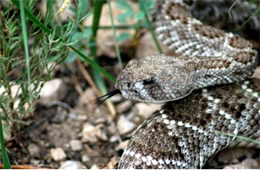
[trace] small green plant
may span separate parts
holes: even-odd
[[[9,126],[9,121],[19,120],[28,114],[33,112],[33,101],[39,97],[39,93],[44,83],[50,78],[50,74],[56,65],[60,63],[64,60],[68,50],[65,43],[56,38],[53,34],[49,35],[40,31],[33,23],[30,28],[25,30],[28,36],[21,34],[22,30],[20,18],[20,13],[18,9],[10,3],[7,3],[8,7],[0,13],[3,22],[0,23],[0,87],[1,91],[0,96],[0,112],[3,119]],[[30,7],[30,9],[33,13],[33,8],[35,4],[35,1],[28,1],[25,5]],[[26,48],[24,44],[28,43],[27,39],[31,42],[30,46],[30,50],[26,55],[24,48]],[[22,23],[23,27],[27,28],[26,23]],[[40,16],[37,17],[40,21]],[[45,21],[47,25],[49,23]]]
[[[10,168],[10,167],[7,155],[5,151],[3,131],[5,135],[9,135],[9,128],[19,128],[19,124],[14,122],[23,122],[20,120],[34,112],[33,102],[40,97],[39,96],[40,91],[45,82],[51,78],[50,75],[56,65],[62,62],[65,58],[68,52],[67,43],[56,38],[55,34],[49,34],[39,31],[37,25],[30,23],[28,19],[25,16],[24,7],[33,14],[36,1],[19,1],[20,10],[9,1],[2,10],[0,6],[0,90],[0,138],[2,155],[5,168]],[[62,27],[56,26],[52,27],[58,32],[67,32],[67,25]],[[45,22],[46,25],[50,24],[54,20],[46,17]],[[38,15],[36,20],[41,20],[42,16]]]

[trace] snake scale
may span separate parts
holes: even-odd
[[[256,79],[245,80],[251,76],[257,64],[257,52],[252,49],[252,44],[246,40],[232,33],[227,33],[214,27],[205,25],[190,14],[188,0],[171,0],[163,1],[159,0],[151,13],[152,19],[158,38],[178,55],[174,57],[162,55],[155,55],[147,56],[137,60],[131,60],[117,78],[116,89],[127,99],[149,102],[167,102],[162,108],[157,111],[149,118],[141,124],[133,134],[119,162],[119,168],[202,168],[205,163],[212,155],[236,141],[236,137],[223,134],[224,133],[248,137],[254,139],[259,139],[260,109],[260,80]]]

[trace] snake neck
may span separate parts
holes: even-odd
[[[194,89],[199,89],[211,86],[222,84],[228,84],[236,82],[242,81],[250,77],[254,72],[253,70],[255,69],[257,65],[257,61],[255,57],[252,61],[245,64],[239,64],[239,66],[235,60],[231,61],[220,59],[216,59],[220,61],[217,61],[213,62],[212,59],[207,60],[203,60],[199,62],[196,62],[196,66],[193,74],[194,74],[196,80],[194,83]]]

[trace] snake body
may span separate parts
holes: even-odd
[[[154,27],[159,39],[178,54],[177,57],[158,55],[153,55],[144,57],[138,60],[132,60],[128,63],[123,71],[119,74],[115,87],[120,90],[122,95],[127,99],[151,102],[162,102],[176,100],[184,97],[191,93],[193,90],[215,85],[231,83],[244,80],[252,74],[256,66],[257,60],[257,55],[256,51],[252,49],[252,44],[248,41],[234,34],[225,32],[210,26],[206,26],[196,19],[192,17],[188,10],[187,5],[180,0],[171,0],[167,1],[158,1],[153,13],[152,12]]]
[[[169,102],[151,116],[148,120],[144,121],[134,133],[128,144],[123,154],[119,163],[119,168],[125,169],[128,168],[135,168],[155,169],[162,168],[166,169],[175,168],[202,168],[208,158],[218,151],[228,146],[234,141],[236,137],[220,133],[222,132],[235,135],[244,136],[254,139],[260,139],[260,133],[259,127],[260,121],[260,98],[259,94],[260,92],[259,79],[252,79],[254,80],[244,82],[240,84],[226,85],[196,91],[187,97],[177,101]]]
[[[131,60],[119,75],[115,86],[125,98],[135,100],[150,102],[159,102],[172,101],[167,103],[140,126],[133,135],[119,163],[119,168],[202,168],[210,156],[229,145],[237,138],[219,133],[220,132],[249,137],[255,139],[260,138],[259,123],[260,93],[259,80],[254,79],[235,84],[230,83],[239,82],[248,78],[253,72],[257,64],[257,52],[252,49],[252,44],[246,40],[234,34],[225,32],[210,26],[205,25],[191,16],[188,5],[185,0],[169,0],[165,1],[158,1],[151,15],[158,38],[178,55],[174,57],[162,55],[153,55],[144,57],[138,60]],[[211,87],[220,84],[227,84],[217,87]]]

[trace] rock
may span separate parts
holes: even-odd
[[[59,111],[61,112],[57,112],[54,117],[53,116],[52,122],[59,123],[61,123],[65,121],[67,117],[68,113],[67,115],[67,111]]]
[[[105,132],[103,131],[105,130],[101,130],[103,129],[99,126],[98,128],[97,126],[96,136],[97,138],[103,141],[107,141],[108,139],[108,138]]]
[[[128,134],[134,130],[136,126],[133,122],[129,121],[125,116],[121,115],[118,120],[117,123],[117,127],[119,131],[120,135],[124,135]]]
[[[136,52],[136,58],[141,58],[145,56],[157,54],[159,55],[160,53],[155,44],[151,34],[148,30],[141,38],[137,47]],[[172,56],[177,55],[165,45],[159,40],[158,39],[161,49],[162,47],[163,54]]]
[[[83,154],[81,158],[82,162],[86,162],[90,161],[90,159],[88,155],[84,154],[84,156]]]
[[[32,159],[31,158],[30,163],[33,165],[37,166],[42,162],[40,160]]]
[[[110,144],[111,143],[115,142],[120,141],[120,137],[116,135],[112,136],[111,136],[109,140]]]
[[[33,157],[39,157],[40,155],[40,149],[36,144],[30,143],[32,144],[29,144],[27,148],[29,152],[29,154]]]
[[[141,103],[137,103],[135,106],[135,107],[137,114],[146,119],[155,111],[160,108],[163,104],[153,104]]]
[[[113,96],[110,98],[111,101],[116,103],[117,102],[121,102],[123,99],[122,95],[118,94]]]
[[[116,52],[113,39],[114,39],[113,32],[110,30],[104,29],[100,29],[99,31],[99,35],[97,41],[97,46],[99,47],[97,53],[98,56],[106,56],[112,58],[116,58]],[[111,25],[111,22],[109,8],[107,3],[105,3],[102,8],[102,11],[100,19],[100,25],[105,26]],[[129,54],[134,52],[133,47],[134,49],[134,46],[131,40],[126,40],[118,43],[120,49],[123,49],[119,51],[123,51],[127,54],[131,55],[132,54]],[[125,12],[125,10],[119,9],[116,5],[116,1],[111,1],[112,14],[114,18],[116,18],[121,14]],[[116,35],[119,36],[121,32],[122,33],[127,33],[133,36],[134,32],[134,31],[130,29],[126,30],[122,30],[118,29],[116,31]],[[90,26],[92,25],[93,15],[92,15],[83,21],[84,26]],[[138,12],[138,5],[139,4],[128,1],[133,9],[133,11]],[[136,17],[128,18],[127,23],[128,24],[134,24],[138,21],[136,21]],[[119,23],[117,19],[114,19],[114,24],[117,25],[117,24],[122,25],[127,24],[125,23]]]
[[[47,81],[42,88],[40,92],[40,99],[38,101],[43,104],[48,104],[52,101],[56,101],[62,99],[66,94],[67,87],[65,82],[61,79],[52,79],[54,80]]]
[[[90,169],[94,170],[99,169],[101,169],[95,164],[93,165],[92,165]]]
[[[61,148],[55,148],[50,150],[50,154],[53,160],[58,161],[64,160],[66,157],[66,155],[63,149]]]
[[[81,120],[82,121],[87,120],[87,115],[82,115],[74,112],[70,112],[68,115],[69,119],[76,120]]]
[[[104,117],[100,117],[95,120],[95,124],[103,124],[108,120]]]
[[[9,82],[10,86],[11,97],[14,98],[16,97],[16,100],[15,98],[13,107],[14,111],[16,109],[21,106],[18,105],[21,105],[19,97],[17,97],[15,96],[19,96],[22,92],[20,85],[12,85],[15,83],[11,82],[10,83]],[[2,97],[10,95],[8,94],[6,93],[8,93],[5,88],[6,87],[0,86],[0,96]],[[25,103],[24,106],[25,108],[23,109],[27,110],[29,108],[29,104],[27,103]],[[23,117],[25,116],[24,114],[22,115],[19,113],[18,112],[19,118],[21,115],[24,119],[25,118],[29,116]],[[0,112],[2,112],[2,110],[0,107]]]
[[[260,163],[258,161],[251,158],[247,158],[249,159],[246,159],[240,163],[239,164],[229,165],[224,167],[224,169],[259,169],[260,167]]]
[[[60,169],[69,169],[67,170],[74,169],[85,169],[86,168],[81,162],[73,160],[68,160],[64,162],[63,162],[59,168]]]
[[[77,104],[79,108],[80,107],[85,108],[87,107],[89,110],[93,110],[95,106],[95,99],[97,99],[97,97],[93,89],[89,88],[87,88],[80,96]]]
[[[97,128],[89,123],[85,123],[83,126],[82,135],[82,141],[85,142],[89,142],[93,143],[97,142],[96,134],[97,132]]]
[[[122,113],[128,111],[130,108],[132,104],[132,102],[128,100],[125,101],[117,105],[116,109],[118,113]]]
[[[244,169],[260,169],[260,162],[258,157],[258,161],[256,157],[256,159],[248,158],[244,160],[244,162],[243,160],[241,164],[246,168]]]
[[[17,94],[17,96],[21,94],[22,90],[21,92],[21,89],[19,85],[12,85],[10,91],[11,89],[11,97],[14,98]],[[5,94],[3,93],[7,93],[7,92],[3,86],[0,88],[0,95]]]
[[[70,142],[70,146],[73,152],[74,151],[78,151],[82,150],[83,146],[82,147],[82,142],[79,140],[71,140]]]
[[[255,71],[253,75],[252,76],[252,77],[260,79],[260,67],[258,66]]]
[[[119,149],[123,150],[127,147],[129,140],[126,140],[122,142],[116,147],[116,150],[121,150]]]
[[[82,141],[85,142],[89,142],[94,143],[98,141],[99,140],[103,141],[107,141],[108,139],[107,135],[106,134],[102,129],[103,125],[101,124],[97,126],[94,126],[89,123],[85,123],[83,126],[82,135]]]
[[[69,118],[73,120],[77,120],[77,114],[74,112],[70,112],[68,116]]]
[[[241,160],[241,157],[247,158],[251,158],[256,151],[252,148],[229,148],[224,150],[217,155],[217,159],[219,163],[220,162],[224,164],[237,164],[241,162],[243,160],[239,161],[239,157]]]

